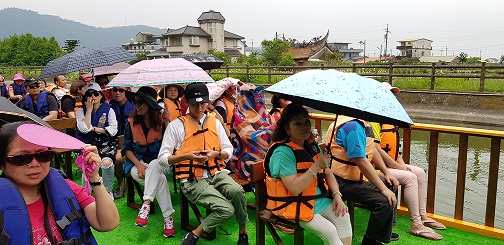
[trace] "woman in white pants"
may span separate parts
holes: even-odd
[[[137,181],[145,186],[144,190],[143,203],[135,222],[137,226],[143,227],[147,226],[151,203],[152,203],[156,197],[164,217],[164,221],[163,236],[172,238],[175,234],[173,220],[171,216],[174,212],[171,201],[170,193],[165,175],[170,172],[170,167],[161,167],[158,163],[157,158],[161,145],[163,133],[166,125],[162,118],[161,111],[162,108],[156,103],[157,93],[153,88],[147,87],[142,87],[137,91],[133,102],[135,109],[129,119],[125,129],[123,148],[121,153],[126,157],[124,167],[124,173],[129,173]]]

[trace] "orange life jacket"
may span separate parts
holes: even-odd
[[[336,143],[336,134],[339,128],[344,124],[352,120],[356,120],[364,126],[365,131],[367,127],[371,134],[372,134],[372,130],[369,123],[365,121],[346,116],[340,115],[339,114],[336,124],[335,132],[331,142],[331,137],[333,133],[334,122],[331,123],[326,134],[326,145],[330,141],[332,160],[331,169],[334,174],[344,179],[349,180],[362,182],[363,181],[369,181],[363,175],[359,169],[356,163],[350,161],[346,154],[346,149]],[[366,140],[366,156],[370,162],[374,154],[375,146],[375,141],[372,135],[367,135]]]
[[[74,111],[75,115],[78,109],[78,108],[82,107],[82,99],[78,100],[77,100],[75,96],[71,94],[66,94],[68,95],[64,95],[59,103],[64,100],[65,97],[67,96],[71,97],[74,101],[75,102],[74,107]],[[60,106],[60,114],[62,118],[68,118],[68,116],[64,111],[63,112],[60,104]]]
[[[398,157],[400,144],[399,127],[393,125],[387,124],[382,124],[381,126],[380,141],[380,146],[392,159],[397,160]]]
[[[225,104],[226,108],[226,124],[229,129],[233,128],[232,127],[232,125],[231,125],[234,113],[235,104],[224,97],[223,99],[222,97],[222,102]]]
[[[128,120],[131,129],[133,140],[133,142],[137,142],[141,145],[140,146],[144,147],[155,142],[155,140],[161,141],[163,135],[161,126],[159,130],[155,130],[155,128],[150,126],[148,134],[146,137],[143,130],[141,124],[133,124],[134,118],[130,117]]]
[[[314,212],[315,199],[330,196],[327,185],[325,181],[325,174],[323,170],[319,170],[317,177],[312,180],[309,186],[298,195],[291,194],[285,186],[280,178],[275,178],[271,177],[269,165],[271,156],[276,148],[281,145],[285,145],[291,148],[296,159],[297,176],[301,176],[306,172],[320,156],[320,150],[316,142],[313,141],[308,144],[306,149],[296,144],[289,140],[276,143],[269,149],[264,162],[266,174],[267,200],[266,208],[271,211],[276,215],[287,219],[307,221],[313,220]],[[321,194],[316,194],[317,187],[321,189]]]
[[[168,98],[165,98],[164,100],[165,108],[169,113],[169,120],[172,121],[176,119],[178,117],[183,115],[182,112],[180,105],[180,101],[178,104],[176,103],[172,100]]]
[[[204,120],[203,126],[201,126],[189,115],[178,117],[182,122],[184,126],[185,135],[180,148],[175,151],[174,155],[180,155],[192,151],[197,151],[210,150],[221,151],[216,125],[216,118],[209,113]],[[207,169],[212,176],[215,172],[225,168],[225,164],[223,160],[219,158],[211,158],[205,163],[189,160],[185,160],[175,164],[175,173],[177,179],[191,178],[200,179],[203,175],[203,170]]]

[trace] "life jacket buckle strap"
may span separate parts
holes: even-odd
[[[62,217],[63,218],[57,221],[56,222],[61,229],[63,229],[70,224],[71,224],[72,221],[78,218],[82,218],[83,217],[83,213],[82,208],[81,210],[77,210]]]

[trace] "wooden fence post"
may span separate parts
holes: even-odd
[[[267,70],[268,72],[267,71],[268,75],[268,83],[271,84],[271,66],[268,66]]]
[[[250,83],[249,74],[249,65],[246,65],[246,83]]]
[[[226,65],[226,77],[229,77],[230,76],[229,71],[229,65]]]
[[[432,63],[431,68],[432,66],[431,71],[431,75],[430,86],[430,90],[433,91],[435,86],[435,81],[436,67],[436,63]]]
[[[484,91],[485,77],[486,66],[486,62],[481,62],[481,69],[480,82],[480,86],[479,91],[482,92]]]
[[[390,63],[389,65],[388,74],[388,83],[391,85],[393,85],[393,64]]]
[[[354,63],[352,63],[352,72],[355,73],[356,73],[356,64]]]

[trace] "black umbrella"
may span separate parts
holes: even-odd
[[[49,77],[81,71],[87,71],[95,67],[108,66],[118,63],[138,59],[135,55],[120,47],[102,48],[88,48],[84,47],[49,62],[44,68],[40,76],[42,78]]]
[[[32,121],[41,125],[51,128],[51,126],[40,118],[34,114],[19,108],[15,105],[8,99],[0,96],[0,126],[7,123],[19,121]]]
[[[217,69],[221,67],[224,62],[218,58],[212,55],[202,54],[186,54],[178,56],[171,58],[182,58],[187,60],[198,66],[204,70],[206,70]]]

